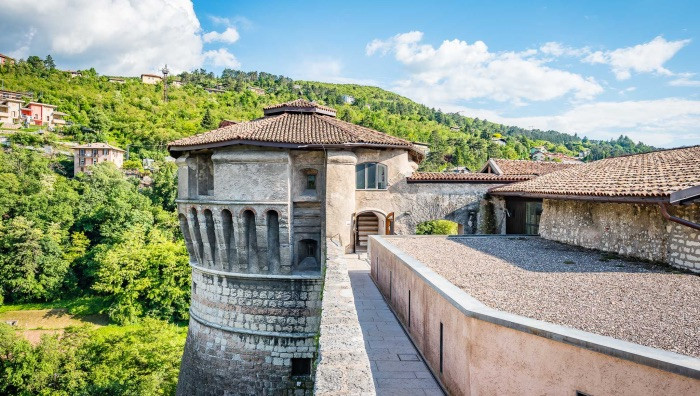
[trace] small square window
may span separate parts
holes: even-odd
[[[291,358],[291,376],[311,376],[311,358]]]
[[[306,177],[306,189],[313,190],[317,189],[316,188],[316,175],[314,174],[307,174]]]

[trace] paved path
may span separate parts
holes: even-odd
[[[359,321],[365,343],[365,347],[370,363],[377,395],[442,395],[441,390],[388,306],[369,275],[370,270],[368,262],[355,259],[348,263],[348,270],[356,308]]]
[[[316,371],[316,395],[399,395],[403,396],[420,395],[442,395],[441,390],[380,294],[369,275],[369,264],[353,255],[329,254],[324,291],[320,344],[320,363]]]

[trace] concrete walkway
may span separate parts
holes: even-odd
[[[323,307],[319,345],[320,361],[317,368],[315,394],[320,395],[443,395],[441,390],[380,294],[369,275],[369,264],[353,255],[329,254],[324,290]]]
[[[356,259],[348,263],[348,270],[360,325],[365,343],[365,347],[371,366],[372,375],[377,395],[443,395],[441,390],[388,306],[370,277],[370,268],[367,262]]]

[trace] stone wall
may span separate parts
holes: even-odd
[[[667,222],[668,240],[668,252],[667,259],[669,264],[681,268],[689,269],[695,272],[700,272],[700,231],[692,229],[686,226],[673,222]],[[677,206],[669,208],[670,214],[700,224],[700,203],[686,206]]]
[[[596,202],[565,200],[551,200],[545,199],[543,203],[543,211],[540,223],[540,235],[544,238],[575,245],[653,261],[667,263],[677,267],[700,272],[700,234],[691,228],[665,220],[662,216],[659,207],[653,204],[601,203]],[[670,214],[696,222],[700,222],[700,204],[685,206],[669,206]]]
[[[284,149],[235,146],[183,155],[178,161],[178,209],[180,223],[190,257],[192,269],[192,286],[189,329],[177,389],[178,395],[310,395],[313,391],[312,363],[316,354],[316,337],[320,324],[322,281],[320,264],[301,266],[295,254],[298,241],[304,240],[322,241],[321,209],[324,196],[322,188],[308,189],[306,174],[315,174],[317,181],[324,181],[323,153],[298,151],[293,154]],[[304,365],[310,372],[294,374]]]
[[[190,311],[190,327],[179,380],[177,393],[181,395],[202,394],[267,394],[293,394],[297,391],[310,395],[313,384],[311,375],[298,378],[289,376],[293,358],[315,359],[316,348],[315,338],[320,322],[322,280],[320,276],[298,276],[250,275],[234,274],[194,267],[192,275],[192,292]]]

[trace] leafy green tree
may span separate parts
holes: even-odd
[[[0,271],[3,275],[0,279],[0,290],[5,301],[12,301],[47,300],[56,298],[68,269],[68,263],[63,257],[60,242],[59,230],[54,224],[45,232],[35,227],[34,223],[20,216],[12,219],[8,222],[0,223]]]
[[[149,195],[154,204],[160,206],[165,210],[172,212],[176,209],[175,201],[177,197],[177,165],[172,162],[163,162],[158,164],[157,169],[153,174],[153,181]]]
[[[116,243],[99,253],[96,258],[97,263],[96,280],[93,287],[96,291],[113,296],[113,303],[109,311],[110,318],[118,323],[131,323],[141,316],[149,316],[165,319],[183,320],[188,318],[189,291],[190,271],[187,252],[182,241],[175,241],[169,238],[161,231],[154,228],[147,232],[144,227],[136,226],[124,232]]]
[[[51,55],[49,53],[43,62],[46,69],[50,70],[54,70],[56,67],[55,63]]]

